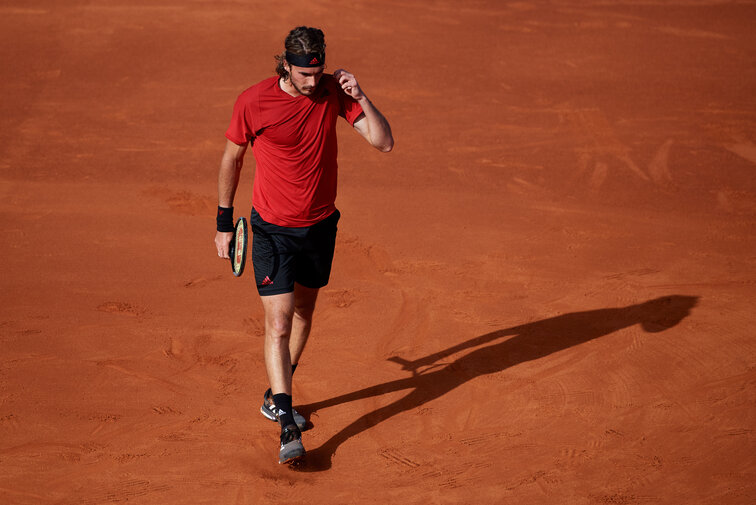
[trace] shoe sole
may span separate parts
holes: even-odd
[[[277,420],[276,416],[269,412],[265,407],[266,406],[261,406],[260,411],[263,416],[272,421],[277,422]]]
[[[284,448],[279,454],[279,464],[291,464],[300,460],[305,456],[306,452],[302,444],[300,439],[300,441],[292,442],[286,445],[292,445],[293,447],[288,448]]]

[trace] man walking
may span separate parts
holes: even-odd
[[[253,232],[252,257],[256,283],[265,314],[264,354],[270,389],[265,393],[261,412],[268,418],[279,422],[281,429],[279,463],[289,463],[305,455],[300,433],[306,421],[292,407],[292,376],[309,336],[318,291],[328,283],[332,263],[339,212],[335,206],[337,179],[337,153],[336,120],[342,116],[373,146],[383,152],[391,151],[394,143],[389,123],[367,97],[352,73],[338,69],[333,75],[325,74],[325,45],[323,32],[317,28],[297,27],[286,36],[284,53],[278,56],[277,74],[245,90],[237,99],[226,135],[227,142],[219,170],[219,202],[215,243],[219,257],[227,259],[233,232],[233,201],[247,147],[251,145],[257,166],[253,189],[253,206],[250,223]]]

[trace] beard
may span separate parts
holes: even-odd
[[[312,86],[311,87],[305,86],[301,87],[296,84],[293,78],[290,77],[290,82],[297,92],[303,95],[311,95],[317,86],[318,85]]]

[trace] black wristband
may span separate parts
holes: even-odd
[[[233,213],[233,207],[229,207],[229,208],[218,206],[218,210],[216,219],[217,231],[222,232],[234,232]]]

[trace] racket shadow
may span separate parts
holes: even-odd
[[[402,365],[403,370],[411,372],[411,376],[380,384],[318,402],[296,407],[308,417],[319,410],[349,402],[407,389],[409,394],[390,404],[363,415],[335,434],[319,447],[308,451],[306,461],[295,469],[301,471],[321,471],[330,469],[332,458],[339,446],[347,440],[396,415],[421,406],[453,390],[474,378],[503,371],[518,364],[542,358],[554,353],[598,338],[637,324],[650,333],[660,332],[673,327],[689,315],[699,298],[695,296],[671,295],[628,306],[570,313],[488,333],[413,361],[395,357],[388,359]],[[472,348],[476,349],[450,363],[438,365],[439,360]],[[431,367],[422,372],[417,371],[425,367]]]

